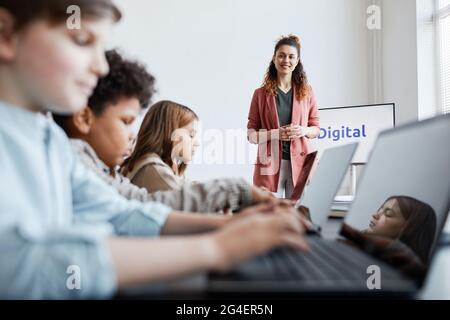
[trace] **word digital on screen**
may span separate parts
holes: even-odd
[[[334,141],[338,141],[342,139],[349,138],[354,138],[367,137],[366,132],[366,125],[364,124],[360,126],[362,127],[357,128],[353,128],[346,126],[342,126],[338,129],[334,129],[330,126],[329,125],[327,129],[321,127],[318,139],[331,139]]]
[[[320,125],[320,130],[319,137],[310,141],[317,150],[320,156],[325,149],[338,146],[349,143],[358,142],[358,148],[352,160],[353,163],[366,163],[373,145],[380,131],[393,128],[395,124],[395,108],[393,103],[388,104],[368,105],[319,109]]]

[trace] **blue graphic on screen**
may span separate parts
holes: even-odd
[[[343,139],[352,138],[362,138],[367,137],[366,129],[366,125],[363,124],[359,127],[351,127],[343,125],[336,129],[329,126],[326,128],[320,128],[320,132],[318,138],[319,139],[329,139],[333,141],[339,141]]]

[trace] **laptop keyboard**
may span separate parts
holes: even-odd
[[[309,241],[311,247],[308,252],[300,252],[290,249],[282,249],[276,250],[260,258],[262,263],[274,273],[279,280],[304,280],[308,281],[327,280],[334,281],[338,280],[354,282],[366,281],[368,277],[367,268],[371,265],[377,264],[381,267],[380,263],[373,259],[369,256],[350,246],[336,241],[328,241],[320,238],[312,237]],[[382,273],[384,279],[393,279],[398,278],[398,274],[387,266],[383,265]]]

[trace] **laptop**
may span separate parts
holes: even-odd
[[[273,297],[274,293],[309,297],[313,294],[332,296],[381,296],[410,297],[417,293],[426,281],[436,252],[437,242],[441,234],[450,209],[450,115],[444,115],[381,132],[373,148],[356,193],[354,201],[340,229],[340,234],[334,239],[324,239],[318,235],[308,236],[311,249],[307,252],[300,252],[287,248],[282,248],[246,261],[230,272],[209,274],[209,294],[268,293]]]
[[[297,201],[303,193],[305,186],[309,184],[311,178],[314,174],[318,161],[318,151],[314,151],[306,155],[303,165],[301,173],[298,179],[291,196],[291,200]]]
[[[345,145],[327,149],[323,153],[319,161],[316,172],[312,178],[310,184],[306,186],[302,195],[295,205],[296,208],[303,206],[309,209],[311,221],[319,231],[322,228],[327,220],[330,210],[331,204],[338,190],[356,150],[358,143],[351,143]]]

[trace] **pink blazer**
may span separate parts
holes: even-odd
[[[258,146],[258,154],[253,177],[253,185],[266,187],[272,192],[276,192],[278,187],[279,171],[281,160],[281,142],[278,140],[273,140]],[[279,128],[279,121],[276,106],[275,96],[268,95],[264,87],[255,90],[253,96],[249,112],[247,128],[257,130],[265,129],[269,130]],[[293,106],[291,123],[295,125],[308,126],[319,126],[319,121],[317,105],[315,96],[312,90],[310,95],[300,101],[296,98],[296,93],[294,89],[293,96]],[[302,172],[306,155],[314,151],[307,138],[303,137],[292,141],[290,150],[293,181],[294,187],[298,187],[297,183],[301,181],[306,181],[305,173]]]

